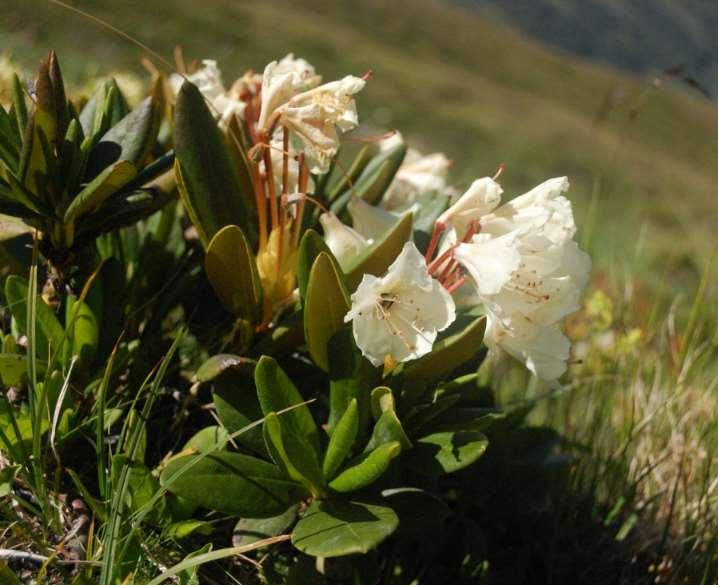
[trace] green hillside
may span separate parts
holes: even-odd
[[[396,127],[423,150],[443,150],[455,161],[454,178],[459,186],[478,176],[493,174],[500,163],[507,165],[502,182],[510,195],[550,176],[569,175],[585,241],[609,278],[631,264],[647,280],[658,278],[669,261],[673,286],[694,282],[713,246],[718,218],[715,186],[718,182],[718,108],[709,101],[556,53],[468,10],[429,0],[380,1],[306,0],[301,2],[209,0],[176,0],[170,3],[158,0],[84,0],[76,5],[128,32],[171,60],[174,44],[181,44],[189,57],[217,58],[228,79],[292,51],[309,59],[326,78],[374,70],[373,80],[359,98],[360,118],[377,128]],[[9,48],[15,58],[32,67],[51,46],[58,50],[67,79],[78,81],[109,67],[144,72],[137,62],[146,52],[88,19],[41,0],[6,0],[0,31],[0,47]],[[648,262],[632,261],[637,253]]]

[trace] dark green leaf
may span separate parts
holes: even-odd
[[[305,438],[317,454],[319,450],[319,438],[317,426],[307,405],[303,405],[304,399],[290,379],[273,358],[262,355],[255,369],[255,381],[260,405],[264,414],[277,413],[290,407],[295,407],[282,415],[282,423],[292,430],[297,435]]]
[[[425,436],[417,440],[412,451],[407,454],[408,464],[417,471],[425,475],[436,476],[457,471],[473,463],[482,456],[488,445],[488,439],[482,433],[474,431],[460,431],[458,432],[440,432]]]
[[[249,207],[245,198],[252,195],[242,194],[237,173],[223,137],[199,90],[192,83],[184,82],[177,97],[175,113],[175,130],[174,141],[177,160],[176,167],[177,180],[181,196],[190,217],[198,231],[204,244],[208,244],[216,232],[226,225],[237,225],[253,245],[256,240],[256,234]]]
[[[273,412],[265,416],[264,427],[264,435],[268,450],[277,464],[290,478],[303,484],[315,496],[320,496],[324,494],[324,480],[318,458],[318,454],[307,442],[303,437],[295,433],[288,424],[284,425],[280,417]]]
[[[152,95],[144,99],[139,105],[105,133],[92,149],[88,163],[88,172],[92,177],[106,167],[122,160],[130,162],[136,167],[140,167],[147,158],[156,141],[164,109],[164,101],[162,92],[156,89]]]
[[[233,540],[233,546],[244,546],[280,534],[289,528],[296,518],[297,512],[294,505],[280,515],[268,518],[243,518],[238,521],[234,529]]]
[[[436,342],[430,353],[409,364],[403,368],[403,375],[408,392],[411,392],[412,385],[422,388],[424,387],[419,383],[439,379],[451,373],[476,355],[482,347],[486,323],[486,317],[479,317],[456,332]]]
[[[253,375],[256,362],[252,359],[230,354],[218,354],[211,357],[204,362],[197,371],[195,376],[198,382],[203,383],[208,382],[213,380],[229,369],[234,369]]]
[[[287,479],[277,466],[253,457],[235,453],[221,452],[209,455],[197,455],[181,456],[171,459],[162,472],[160,478],[161,483],[172,492],[193,504],[213,510],[234,515],[260,518],[274,516],[283,512],[291,505],[306,497],[306,492],[302,486]]]

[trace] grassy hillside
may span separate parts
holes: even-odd
[[[443,150],[455,160],[455,182],[460,185],[477,176],[492,174],[500,163],[507,164],[503,184],[510,195],[552,175],[569,174],[585,242],[610,279],[630,264],[646,280],[656,279],[668,262],[672,286],[695,282],[715,241],[718,140],[718,108],[710,102],[550,51],[502,26],[488,22],[471,12],[429,0],[378,1],[308,0],[301,2],[212,0],[207,2],[144,0],[83,0],[75,5],[118,26],[169,58],[176,43],[182,45],[187,56],[217,58],[228,79],[292,50],[311,60],[326,78],[373,69],[375,76],[359,100],[360,116],[378,127],[396,127],[425,150]],[[84,18],[41,0],[8,0],[0,30],[0,47],[10,48],[16,58],[31,66],[52,46],[58,50],[68,79],[78,81],[109,67],[143,72],[137,62],[144,52],[126,40]],[[647,262],[631,261],[637,253]]]
[[[681,63],[686,73],[692,76],[715,95],[718,90],[718,38],[714,33],[718,25],[718,3],[701,0],[647,0],[636,2],[615,2],[603,0],[513,0],[509,2],[497,0],[459,0],[460,4],[513,23],[550,45],[587,57],[638,72],[659,71]]]

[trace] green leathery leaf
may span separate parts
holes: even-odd
[[[297,260],[297,279],[300,297],[303,301],[306,297],[306,291],[309,280],[310,271],[318,255],[323,252],[333,258],[333,255],[321,236],[314,229],[307,229],[304,233],[299,244]]]
[[[125,185],[121,192],[110,196],[99,209],[84,216],[78,230],[78,234],[89,232],[100,233],[135,224],[140,220],[148,217],[165,206],[174,199],[174,194],[155,188],[148,188],[129,191]]]
[[[223,136],[201,93],[192,83],[184,82],[176,100],[174,136],[177,182],[183,202],[205,246],[220,229],[228,225],[238,225],[252,245],[256,242],[255,226],[251,218],[251,207],[247,200],[254,195],[242,192],[237,173]]]
[[[256,362],[252,359],[232,354],[217,354],[207,359],[200,367],[197,371],[195,377],[198,382],[203,383],[212,381],[229,369],[236,369],[247,373],[253,375]]]
[[[202,453],[222,450],[229,440],[229,434],[227,430],[220,426],[214,425],[203,428],[196,433],[187,441],[182,450],[192,449]]]
[[[415,441],[414,447],[407,455],[407,464],[424,475],[437,476],[457,471],[470,465],[480,458],[488,446],[488,438],[483,434],[476,431],[446,431],[434,433],[420,438]]]
[[[345,327],[344,317],[350,309],[349,297],[339,272],[330,256],[322,252],[317,257],[310,272],[304,307],[304,327],[306,343],[310,354],[316,365],[325,371],[329,371],[328,350],[328,345],[332,336]]]
[[[137,172],[136,167],[128,161],[120,161],[106,168],[77,194],[66,210],[64,216],[64,222],[70,222],[80,216],[96,209],[109,197],[134,178]]]
[[[338,176],[337,180],[327,187],[326,192],[326,198],[331,202],[340,194],[350,188],[352,184],[356,181],[359,175],[365,168],[372,159],[374,149],[371,146],[367,145],[360,149],[346,172]]]
[[[115,80],[111,78],[101,84],[85,105],[80,113],[79,118],[86,141],[82,146],[88,152],[100,136],[126,116],[128,112],[128,107]]]
[[[262,318],[262,289],[256,262],[249,243],[240,228],[235,225],[228,225],[217,231],[208,244],[204,263],[207,276],[224,307],[236,316],[248,320],[255,325]]]
[[[294,407],[282,415],[282,424],[288,426],[296,434],[306,439],[315,451],[319,454],[319,438],[318,429],[310,411],[296,387],[274,359],[268,356],[262,356],[258,362],[255,371],[255,382],[257,389],[257,394],[262,411],[266,415],[272,412],[276,413],[290,407]]]
[[[51,307],[46,304],[38,294],[36,305],[36,316],[38,325],[36,347],[38,355],[41,359],[46,359],[48,355],[48,342],[52,345],[53,351],[57,350],[60,346],[64,337],[64,330]],[[26,334],[28,282],[25,278],[15,275],[10,275],[5,282],[5,295],[7,303],[20,331]]]
[[[350,452],[357,437],[359,429],[359,416],[357,399],[353,398],[334,428],[329,442],[326,451],[323,463],[323,471],[324,477],[328,480],[332,479]]]
[[[378,545],[395,531],[398,526],[398,518],[391,508],[369,503],[333,499],[331,500],[314,500],[292,531],[292,544],[298,549],[306,554],[318,557],[335,557],[360,553],[365,554]]]
[[[366,446],[364,452],[368,452],[383,444],[395,441],[398,441],[402,447],[408,449],[412,447],[412,444],[405,432],[401,423],[395,411],[391,409],[383,412],[377,421],[372,432],[372,436]]]
[[[315,496],[322,496],[325,490],[324,485],[324,479],[318,459],[318,454],[306,441],[302,436],[295,433],[290,425],[284,425],[280,417],[275,413],[271,413],[265,416],[263,431],[268,450],[276,464],[292,479],[301,483]]]
[[[92,148],[88,163],[88,173],[92,176],[108,166],[122,160],[129,161],[139,168],[146,159],[155,143],[159,129],[164,107],[164,100],[161,92],[155,92],[155,94],[146,98],[117,124],[109,129]]]
[[[371,389],[378,383],[381,377],[381,370],[373,365],[363,357],[354,342],[353,334],[350,328],[341,330],[331,338],[328,351],[330,388],[329,397],[329,418],[327,424],[327,431],[331,434],[353,399],[357,401],[358,411],[358,436],[363,435],[368,426],[371,417],[370,400]]]
[[[307,493],[301,485],[287,479],[281,470],[275,465],[254,457],[231,452],[220,452],[212,454],[181,455],[169,460],[160,476],[160,482],[168,490],[192,504],[227,514],[257,518],[275,516],[282,513],[291,505],[306,497]]]
[[[401,251],[405,243],[412,237],[412,213],[407,213],[380,239],[363,252],[346,270],[346,281],[350,290],[354,290],[361,280],[364,274],[371,274],[375,276],[382,276]]]
[[[223,374],[212,380],[212,393],[214,405],[220,420],[226,429],[231,433],[236,433],[263,417],[256,390],[251,376],[253,371],[253,366],[252,371],[248,373],[233,368],[225,370]],[[239,433],[234,440],[261,455],[266,455],[267,453],[261,425],[257,425],[252,428]]]
[[[451,334],[435,343],[430,353],[408,364],[403,368],[402,373],[405,383],[410,386],[414,382],[435,380],[447,375],[458,368],[477,354],[482,347],[486,324],[486,317],[480,317],[475,319],[467,326],[458,329],[456,333]]]
[[[297,514],[297,510],[295,506],[291,506],[284,513],[270,518],[243,518],[238,521],[233,530],[233,544],[236,546],[244,546],[280,534],[287,529],[295,521]]]
[[[387,470],[392,460],[401,453],[401,445],[397,440],[379,446],[370,452],[364,453],[346,467],[329,485],[331,489],[337,492],[344,493],[358,490],[370,485],[381,477]]]
[[[392,182],[404,159],[407,149],[406,144],[400,144],[384,152],[377,154],[364,168],[352,187],[351,187],[335,200],[331,207],[332,211],[340,217],[344,217],[344,212],[349,201],[352,196],[360,197],[370,204],[377,204]]]

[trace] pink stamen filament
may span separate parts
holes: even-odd
[[[427,263],[429,263],[438,245],[440,236],[446,229],[446,225],[442,223],[436,222],[429,245],[425,255],[425,259]]]

